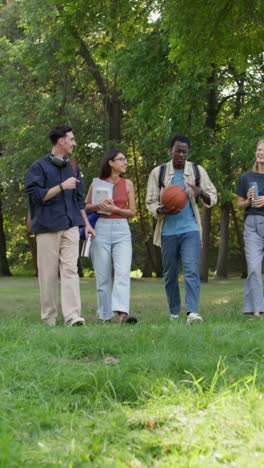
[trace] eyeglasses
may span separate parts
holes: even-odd
[[[121,158],[116,158],[112,160],[115,161],[119,161],[126,162],[127,160],[127,158],[123,157],[119,157]]]

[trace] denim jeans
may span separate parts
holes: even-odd
[[[162,236],[161,246],[162,252],[163,273],[164,277],[165,287],[170,314],[177,315],[180,313],[181,305],[181,301],[178,278],[179,274],[179,265],[181,260],[183,271],[185,286],[185,305],[187,313],[197,313],[198,306],[199,302],[200,292],[199,261],[200,257],[200,236],[198,231],[193,231],[178,235]]]
[[[244,313],[260,312],[264,312],[263,284],[262,277],[262,262],[264,254],[264,217],[260,215],[248,215],[245,221],[244,232],[245,255],[246,255],[248,275],[245,282],[244,291]]]
[[[130,297],[130,272],[132,256],[132,249],[130,228],[127,219],[111,219],[99,218],[95,226],[96,236],[92,241],[91,246],[91,257],[96,274],[97,302],[98,307],[97,312],[99,319],[104,320],[108,320],[112,318],[113,312],[118,311],[129,313]]]

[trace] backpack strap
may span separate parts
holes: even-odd
[[[77,177],[77,164],[76,160],[71,160],[69,161],[72,169],[73,175],[76,179]],[[76,189],[73,191],[75,199],[77,200],[77,194]]]
[[[197,164],[193,162],[192,161],[192,166],[195,179],[195,184],[198,188],[200,185],[200,172]]]
[[[193,162],[191,162],[195,180],[195,185],[198,187],[200,187],[200,172],[197,164]],[[197,196],[196,198],[196,202],[197,204],[199,200],[199,196]]]
[[[159,189],[164,188],[164,181],[166,169],[166,164],[162,164],[160,167],[159,177],[158,182],[159,180]]]

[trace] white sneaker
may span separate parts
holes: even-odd
[[[66,326],[70,326],[73,327],[77,326],[81,326],[85,325],[85,321],[84,318],[80,317],[77,317],[79,318],[69,320],[66,324]]]
[[[203,320],[201,316],[197,313],[189,313],[187,317],[187,324],[192,324],[194,322],[203,322]]]
[[[47,322],[48,326],[50,326],[51,327],[56,326],[56,322],[54,321],[49,321]]]
[[[172,320],[173,321],[178,319],[179,317],[179,315],[177,314],[171,314],[170,316],[170,320]]]
[[[53,319],[43,319],[43,322],[48,326],[53,327],[51,326],[56,326],[56,318],[55,320]]]

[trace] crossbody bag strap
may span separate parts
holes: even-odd
[[[73,172],[73,176],[76,177],[77,177],[77,164],[76,160],[71,160],[69,161]]]

